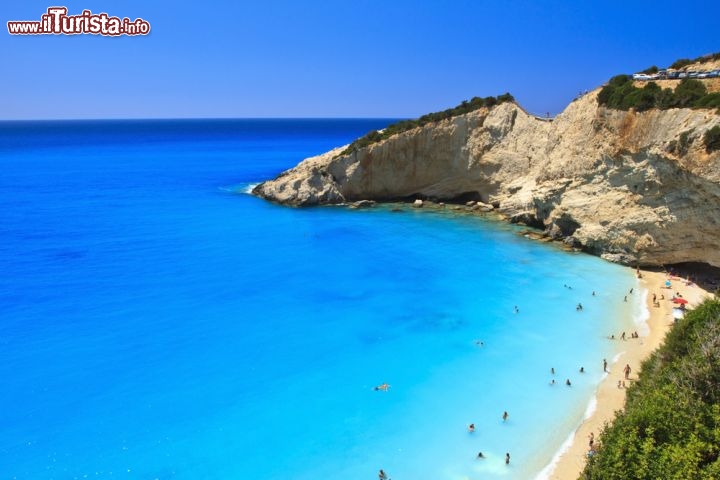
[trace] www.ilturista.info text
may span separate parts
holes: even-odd
[[[132,21],[127,18],[112,17],[104,13],[94,14],[89,10],[85,10],[79,15],[67,15],[67,7],[51,7],[47,9],[47,13],[42,15],[40,21],[7,21],[8,33],[15,35],[63,34],[67,35],[82,34],[89,34],[113,36],[128,35],[147,35],[150,31],[150,24],[141,18]]]

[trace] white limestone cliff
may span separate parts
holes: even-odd
[[[365,199],[381,201],[412,198],[428,198],[443,201],[477,199],[497,206],[496,210],[511,219],[544,229],[550,235],[567,241],[610,260],[627,264],[656,265],[698,261],[720,266],[720,152],[706,153],[701,136],[720,121],[717,110],[670,109],[640,112],[611,110],[598,106],[596,90],[571,103],[553,122],[535,118],[511,102],[419,127],[342,156],[343,147],[306,160],[281,175],[256,187],[252,193],[272,201],[297,206],[340,203]]]

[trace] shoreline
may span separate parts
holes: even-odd
[[[629,338],[624,342],[617,337],[616,341],[623,342],[622,348],[609,362],[608,367],[609,373],[602,379],[586,411],[588,412],[579,426],[566,440],[550,462],[537,476],[536,480],[569,480],[579,478],[585,466],[591,433],[595,435],[595,442],[600,441],[599,435],[605,423],[612,422],[616,411],[624,408],[626,388],[618,388],[618,381],[624,381],[623,364],[629,364],[632,370],[628,380],[625,380],[627,386],[637,379],[642,362],[663,343],[666,335],[674,323],[672,296],[676,291],[687,299],[691,308],[712,294],[695,284],[686,285],[682,279],[673,276],[671,289],[664,286],[668,277],[667,273],[642,270],[642,276],[639,280],[644,310],[641,317],[632,319],[647,324],[647,332],[642,325],[637,325],[640,338]],[[654,306],[652,302],[652,294],[657,294],[659,306]],[[594,411],[588,408],[594,404]],[[662,294],[665,300],[660,300]]]

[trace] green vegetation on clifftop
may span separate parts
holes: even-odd
[[[664,345],[643,363],[639,381],[629,388],[624,412],[618,412],[613,423],[605,428],[600,437],[600,445],[594,455],[590,457],[581,478],[587,480],[719,479],[720,473],[720,299],[706,301],[677,322],[666,338]]]
[[[619,75],[612,78],[601,90],[598,95],[599,104],[615,109],[626,110],[632,108],[638,111],[642,111],[654,108],[662,109],[677,108],[720,108],[720,93],[708,93],[704,84],[699,80],[687,78],[680,81],[674,91],[669,88],[661,89],[656,82],[648,81],[642,89],[635,86],[631,76],[627,75]]]
[[[710,61],[720,59],[720,52],[715,53],[703,56],[693,59],[680,59],[671,64],[669,68],[674,69],[680,69],[687,66],[692,64]]]
[[[490,108],[499,104],[510,101],[514,101],[514,97],[508,93],[494,97],[484,97],[486,98],[475,97],[468,101],[464,101],[456,107],[437,112],[430,113],[422,116],[417,119],[407,120],[403,120],[390,125],[381,131],[374,130],[352,142],[340,155],[346,155],[352,153],[357,150],[400,133],[435,122],[461,115],[477,110],[484,107]]]

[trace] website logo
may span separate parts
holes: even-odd
[[[67,35],[88,34],[108,36],[118,36],[125,35],[132,36],[150,34],[150,23],[140,18],[133,20],[111,16],[105,13],[94,14],[89,10],[84,10],[80,15],[68,15],[67,7],[50,7],[41,17],[40,21],[7,21],[8,32],[12,35]]]

